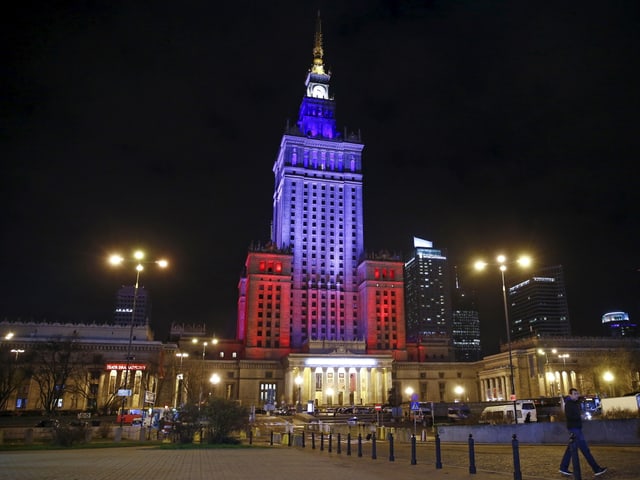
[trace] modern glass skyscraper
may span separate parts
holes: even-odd
[[[540,270],[524,280],[508,288],[508,295],[511,325],[511,339],[551,336],[571,336],[571,331],[563,270],[561,264]]]
[[[412,257],[405,264],[405,293],[407,338],[411,341],[419,341],[424,342],[433,339],[451,338],[452,329],[451,314],[451,286],[446,254],[443,250],[433,248],[433,243],[414,236]]]
[[[479,313],[476,306],[473,293],[465,291],[460,285],[456,274],[455,287],[452,298],[452,337],[455,360],[465,362],[482,360],[481,350]]]

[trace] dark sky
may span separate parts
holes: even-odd
[[[365,143],[365,248],[406,253],[413,234],[432,241],[458,265],[463,285],[477,290],[485,345],[489,352],[505,332],[498,271],[472,276],[467,268],[478,255],[531,253],[538,265],[564,265],[573,333],[598,335],[602,313],[622,309],[640,321],[639,181],[636,166],[640,149],[639,94],[640,5],[637,1],[527,2],[477,1],[181,1],[127,2],[20,2],[20,7],[3,12],[1,78],[0,187],[0,317],[109,322],[116,288],[135,279],[134,268],[111,270],[104,261],[109,252],[144,247],[152,258],[167,256],[173,262],[170,271],[144,270],[141,281],[155,299],[152,323],[158,339],[165,339],[169,323],[206,323],[209,331],[221,336],[234,335],[237,285],[249,243],[268,240],[273,188],[272,167],[287,119],[295,122],[312,56],[316,11],[322,9],[325,63],[331,70],[339,127],[361,132]]]

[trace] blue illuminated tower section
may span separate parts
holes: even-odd
[[[313,53],[313,64],[305,80],[306,93],[300,106],[298,124],[283,135],[273,170],[275,177],[272,241],[281,251],[289,251],[292,256],[291,280],[290,347],[301,348],[308,339],[347,340],[363,338],[364,326],[358,308],[357,268],[364,255],[363,220],[363,182],[361,154],[364,146],[356,135],[346,140],[336,130],[335,103],[330,93],[330,75],[324,68],[321,26],[318,17]]]

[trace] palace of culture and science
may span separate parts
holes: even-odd
[[[407,262],[390,254],[366,252],[363,213],[363,145],[359,134],[339,132],[330,82],[332,76],[325,68],[320,21],[318,17],[311,67],[305,79],[305,88],[296,125],[285,129],[274,165],[273,215],[270,241],[250,247],[238,286],[236,339],[212,339],[201,326],[173,325],[171,343],[153,342],[150,330],[143,325],[58,325],[0,322],[1,333],[11,330],[12,336],[6,345],[27,352],[31,344],[54,336],[75,338],[92,357],[85,361],[90,395],[62,398],[61,409],[101,408],[123,384],[123,366],[128,348],[135,353],[125,367],[133,373],[129,406],[165,405],[174,407],[186,402],[197,401],[196,388],[250,405],[281,403],[319,406],[386,404],[393,388],[406,402],[413,393],[419,400],[441,402],[503,400],[509,397],[510,371],[506,346],[500,353],[480,359],[477,317],[450,307],[436,309],[428,328],[420,326],[415,311],[405,313],[405,271],[411,276],[409,285],[418,285],[415,276],[421,267],[417,260]],[[517,398],[547,396],[564,392],[574,386],[585,392],[595,393],[602,387],[594,369],[593,358],[613,357],[618,349],[639,348],[636,339],[577,338],[568,336],[568,326],[552,336],[515,337],[512,346]],[[32,380],[19,389],[6,408],[38,409],[37,385]],[[452,340],[469,317],[476,337],[466,344],[464,355],[456,355]],[[421,240],[422,258],[439,268],[443,255]],[[220,383],[212,386],[207,380],[215,373]],[[412,287],[406,291],[411,298],[420,294]],[[551,351],[565,355],[559,361]],[[437,288],[450,287],[448,279]],[[421,334],[435,331],[431,339]]]

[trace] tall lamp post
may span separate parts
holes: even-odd
[[[510,400],[513,401],[514,411],[514,423],[517,423],[516,393],[514,375],[514,370],[511,340],[510,324],[505,281],[505,272],[507,269],[507,260],[506,256],[501,254],[497,256],[496,261],[498,262],[493,266],[498,266],[501,274],[503,302],[507,340],[509,366],[510,374],[510,385],[511,389]],[[517,259],[516,263],[523,267],[528,267],[531,263],[530,257],[526,256],[522,256]],[[475,263],[476,270],[482,270],[490,264],[480,260]]]
[[[177,386],[178,386],[177,390],[176,401],[174,406],[176,407],[182,404],[182,396],[184,385],[184,375],[182,369],[183,363],[183,359],[189,356],[189,353],[180,352],[176,353],[176,357],[180,358],[180,364],[179,371],[177,377]]]
[[[163,259],[146,262],[144,261],[145,253],[140,250],[135,251],[131,260],[127,260],[119,254],[114,254],[109,257],[109,263],[114,266],[118,266],[127,261],[135,264],[136,276],[132,306],[129,337],[127,351],[125,372],[123,386],[123,390],[127,390],[127,386],[129,382],[129,374],[131,358],[131,354],[137,299],[139,287],[140,274],[144,269],[144,264],[148,264],[152,263],[161,268],[168,268],[168,261]],[[124,410],[126,406],[126,398],[131,395],[132,391],[125,391],[122,400],[122,408],[120,418],[120,427],[122,428],[124,421]]]

